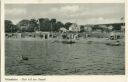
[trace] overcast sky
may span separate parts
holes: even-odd
[[[13,23],[15,24],[19,22],[19,21],[23,19],[40,18],[47,18],[52,19],[50,18],[55,18],[59,21],[66,22],[74,22],[80,24],[91,24],[114,23],[121,22],[121,17],[124,17],[125,11],[125,7],[123,3],[89,3],[85,3],[81,4],[6,4],[5,7],[5,19],[12,20]]]

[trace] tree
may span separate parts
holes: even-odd
[[[66,24],[65,22],[65,28],[69,30],[69,27],[73,24],[71,22],[67,22]]]
[[[113,24],[112,27],[113,25],[113,29],[111,30],[116,31],[120,31],[121,29],[121,24]]]
[[[62,22],[58,21],[56,24],[55,31],[57,31],[61,28],[65,26],[64,25]]]
[[[51,19],[50,21],[51,27],[51,31],[56,31],[56,19]]]
[[[41,31],[58,31],[58,29],[64,26],[62,22],[55,20],[57,19],[53,19],[49,20],[48,18],[40,18],[39,21],[39,27]]]
[[[33,31],[38,30],[38,24],[36,19],[31,19],[29,22],[29,26],[27,30],[29,32],[35,32]]]
[[[40,31],[50,31],[50,26],[51,28],[50,21],[48,18],[40,18],[39,21],[39,27]]]
[[[84,25],[81,25],[80,28],[80,32],[84,32]]]
[[[30,23],[30,21],[26,19],[24,19],[20,21],[17,25],[19,29],[20,32],[24,32],[28,31]]]
[[[17,32],[18,29],[16,25],[15,26],[11,20],[5,20],[5,32],[8,33],[12,33]]]

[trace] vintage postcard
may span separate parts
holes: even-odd
[[[78,81],[82,82],[89,81],[87,82],[101,81],[108,82],[104,80],[108,78],[110,82],[114,81],[121,82],[126,82],[126,38],[126,13],[125,8],[126,10],[126,5],[125,1],[113,2],[88,2],[90,1],[84,2],[80,1],[76,2],[66,2],[60,1],[50,2],[36,1],[38,2],[30,1],[32,2],[26,1],[26,3],[21,1],[17,2],[15,0],[11,2],[9,0],[1,2],[1,52],[1,77],[2,75],[1,82],[20,82],[24,81],[29,82],[40,82],[44,81],[49,82],[58,81],[67,82]]]

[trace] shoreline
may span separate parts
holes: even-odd
[[[125,40],[124,39],[110,40],[109,40],[105,38],[84,38],[86,39],[81,38],[77,40],[71,40],[77,43],[78,45],[78,43],[87,44],[104,44],[108,43],[113,44],[117,42],[117,41],[122,45],[124,46],[125,44]],[[35,41],[39,42],[37,41],[41,42],[46,41],[50,43],[61,43],[62,41],[66,41],[66,39],[62,39],[52,38],[47,39],[35,38],[12,38],[6,39],[5,37],[5,41]]]

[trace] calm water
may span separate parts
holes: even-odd
[[[6,61],[5,59],[6,66],[5,64],[6,70],[5,68],[6,74],[7,75],[89,75],[107,75],[124,74],[125,70],[124,63],[125,65],[124,58],[124,47],[123,45],[119,46],[108,46],[104,44],[98,43],[94,43],[92,42],[91,44],[83,43],[68,44],[64,44],[56,42],[46,41],[29,41],[11,40],[6,40],[5,52],[6,54],[5,55]],[[19,57],[22,55],[27,57],[30,59],[27,61],[21,61]]]

